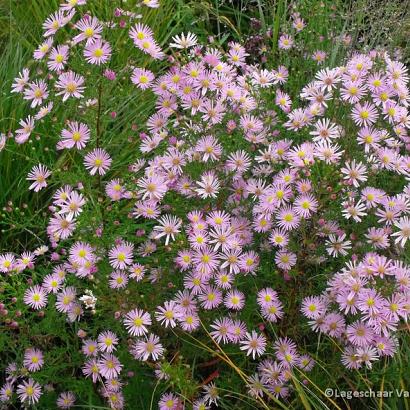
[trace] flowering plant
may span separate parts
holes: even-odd
[[[8,365],[0,399],[6,403],[17,400],[24,405],[36,404],[53,381],[36,376],[55,361],[58,349],[68,340],[82,352],[81,362],[75,364],[75,376],[92,384],[111,409],[124,409],[126,396],[136,399],[129,386],[150,368],[165,387],[158,397],[159,409],[207,409],[217,405],[231,406],[230,398],[213,381],[221,374],[232,382],[233,403],[246,393],[248,406],[284,406],[303,384],[320,391],[308,375],[322,359],[309,340],[316,331],[343,352],[336,357],[347,370],[371,368],[381,359],[394,356],[399,346],[399,331],[406,323],[409,312],[409,267],[403,258],[410,236],[410,224],[408,76],[406,67],[383,52],[355,53],[341,66],[321,69],[299,93],[288,93],[289,70],[282,64],[273,69],[247,63],[247,50],[235,41],[226,45],[202,46],[194,33],[176,35],[163,48],[138,13],[116,8],[109,21],[85,11],[86,0],[67,1],[43,23],[44,41],[34,53],[35,69],[24,68],[11,89],[28,102],[30,112],[5,144],[27,144],[36,129],[55,148],[47,163],[37,163],[27,175],[27,188],[37,195],[46,190],[52,195],[46,232],[49,244],[17,255],[11,250],[0,255],[0,270],[13,285],[18,277],[27,277],[29,285],[17,298],[10,284],[10,305],[2,303],[2,312],[19,307],[21,316],[28,317],[37,311],[36,323],[56,319],[70,336],[69,340],[54,334],[41,345],[37,338]],[[148,107],[147,122],[129,127],[138,137],[124,138],[123,129],[136,101],[143,102],[147,95],[155,95],[155,107]],[[58,408],[73,407],[77,395],[84,401],[84,391],[74,382],[69,391],[56,383]],[[279,49],[290,50],[295,42],[290,34],[282,34],[278,42]],[[140,3],[151,13],[160,5],[154,0]],[[296,14],[293,26],[297,32],[304,29],[305,22]],[[201,370],[218,363],[218,370],[202,378]],[[115,52],[120,47],[129,47],[126,60]],[[19,330],[19,321],[9,321],[9,329]],[[110,105],[126,98],[118,112]],[[318,52],[314,59],[321,63],[326,55]],[[189,370],[199,361],[198,375]],[[74,366],[72,362],[62,367],[67,372]]]

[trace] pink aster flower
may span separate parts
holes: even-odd
[[[99,38],[98,38],[87,44],[84,50],[84,56],[87,62],[91,64],[97,65],[104,64],[110,59],[111,55],[111,47],[109,43],[103,41]]]
[[[63,27],[71,20],[75,13],[75,10],[71,10],[67,15],[63,10],[59,10],[59,11],[51,15],[47,18],[43,24],[44,33],[44,37],[49,37],[54,35],[59,29]]]
[[[128,332],[133,336],[141,336],[149,332],[146,326],[150,326],[152,323],[151,317],[149,313],[139,309],[134,309],[126,314],[124,321],[124,324]]]
[[[241,310],[244,307],[245,303],[245,297],[243,293],[237,290],[231,290],[225,295],[224,300],[224,305],[229,309],[237,310]]]
[[[106,186],[105,191],[108,197],[113,201],[118,201],[125,197],[125,189],[120,180],[118,179],[112,179]]]
[[[344,175],[343,179],[347,181],[357,188],[361,182],[367,181],[367,169],[364,164],[360,162],[356,164],[356,159],[349,163],[345,162],[345,167],[340,169]]]
[[[69,409],[74,406],[76,399],[76,397],[74,393],[70,391],[66,391],[68,392],[63,392],[58,396],[57,401],[56,403],[59,408],[64,409]]]
[[[275,258],[275,262],[277,266],[281,269],[285,270],[289,270],[296,264],[297,258],[296,260],[296,256],[294,253],[282,250],[277,252],[276,253]]]
[[[35,285],[25,291],[23,299],[24,303],[37,310],[44,308],[47,304],[47,294],[46,290],[42,287],[38,285]]]
[[[351,325],[347,326],[346,332],[349,341],[356,346],[362,347],[368,345],[370,345],[373,341],[375,336],[374,333],[370,327],[364,323],[360,321],[356,321]]]
[[[48,67],[51,71],[55,71],[59,72],[62,71],[67,63],[69,55],[69,47],[66,45],[58,45],[58,46],[52,49],[49,55],[49,58],[47,63]]]
[[[120,373],[123,366],[117,357],[108,353],[104,353],[98,362],[99,370],[100,374],[108,380],[112,379],[117,378]]]
[[[154,232],[156,233],[155,240],[165,236],[165,245],[168,245],[170,239],[175,240],[175,235],[180,232],[180,228],[182,224],[182,220],[172,215],[166,215],[162,217],[157,221],[161,224],[154,227]]]
[[[72,71],[67,72],[63,73],[59,76],[57,81],[55,85],[58,90],[62,90],[55,94],[58,95],[63,95],[63,103],[70,97],[79,98],[83,97],[83,92],[85,88],[83,85],[85,80],[81,75],[77,74]]]
[[[68,149],[75,148],[80,150],[85,148],[86,144],[90,138],[90,130],[88,126],[83,123],[79,123],[75,121],[70,121],[68,124],[68,129],[63,129],[61,134],[62,140],[57,144],[57,149],[62,149],[66,148]]]
[[[131,77],[131,81],[139,88],[144,90],[148,88],[150,88],[150,84],[151,84],[155,77],[153,73],[150,71],[146,69],[136,67],[133,71],[133,73]]]
[[[51,171],[49,171],[45,165],[39,164],[39,165],[32,168],[32,169],[28,174],[26,179],[30,181],[35,181],[30,185],[29,189],[34,191],[37,192],[46,187],[47,185],[46,179],[51,175]]]
[[[16,134],[15,139],[18,144],[22,144],[26,142],[29,138],[34,128],[35,122],[33,117],[29,115],[25,120],[21,120],[20,119],[19,124],[22,128],[16,130]]]
[[[245,336],[240,342],[240,350],[246,351],[247,356],[251,355],[254,360],[256,356],[261,356],[265,352],[266,344],[266,339],[264,335],[259,335],[254,331],[250,332],[252,333],[246,332]]]
[[[169,327],[174,328],[177,324],[176,319],[182,316],[181,315],[180,309],[178,305],[177,305],[175,301],[166,301],[163,306],[158,306],[155,315],[156,320],[161,323],[165,327]]]
[[[177,410],[181,409],[182,405],[181,401],[175,394],[171,393],[166,393],[161,396],[161,397],[158,403],[158,406],[159,410]]]
[[[82,368],[83,373],[87,378],[91,376],[93,383],[96,383],[100,377],[100,370],[98,361],[94,357],[86,362]]]
[[[352,111],[352,117],[355,123],[360,126],[368,126],[376,122],[378,115],[377,109],[372,103],[366,102],[362,105],[358,102],[354,107]]]
[[[31,372],[34,372],[40,370],[44,363],[43,354],[39,349],[31,348],[25,351],[23,363],[26,368]]]
[[[146,361],[151,357],[154,361],[159,360],[162,356],[164,352],[164,349],[161,343],[159,337],[151,333],[145,339],[141,339],[135,342],[132,348],[131,352],[137,360]]]
[[[392,236],[395,237],[395,243],[399,243],[403,248],[408,240],[410,240],[410,218],[406,216],[405,216],[394,222],[394,226],[399,229],[398,231],[393,233]]]
[[[118,245],[117,245],[110,250],[108,254],[110,264],[113,268],[118,269],[125,269],[132,264],[133,259],[133,255],[134,245],[128,242],[124,242]]]
[[[6,273],[11,271],[16,268],[15,260],[15,256],[11,253],[6,253],[8,254],[4,254],[0,255],[0,272]]]
[[[112,161],[111,157],[109,155],[105,150],[100,148],[97,148],[87,154],[84,158],[84,163],[85,167],[89,170],[91,175],[95,175],[98,172],[99,175],[105,175],[106,171],[110,168]]]
[[[282,34],[279,39],[278,42],[280,50],[281,49],[287,50],[293,47],[294,43],[294,42],[291,36],[287,34]]]
[[[24,91],[24,99],[31,101],[31,108],[35,107],[42,104],[44,99],[48,99],[47,98],[49,94],[47,88],[47,84],[42,80],[36,80],[31,83],[28,83],[28,87]]]
[[[289,206],[288,206],[281,208],[277,213],[276,217],[278,226],[282,228],[287,231],[293,230],[294,229],[298,227],[300,222],[300,218],[297,215],[295,209]]]
[[[93,16],[92,18],[83,18],[76,23],[74,27],[82,32],[73,38],[73,43],[76,44],[82,41],[86,40],[86,44],[89,44],[96,40],[101,38],[101,34],[103,30],[103,28],[101,24],[97,18]]]
[[[126,287],[128,283],[128,275],[123,272],[119,271],[115,271],[110,274],[109,284],[110,288],[115,289],[122,289]]]
[[[145,177],[138,180],[137,185],[140,189],[139,191],[142,195],[143,199],[147,198],[158,201],[162,199],[162,198],[168,190],[167,186],[166,181],[162,176],[158,175],[153,175],[151,176]]]
[[[17,394],[22,403],[26,402],[30,405],[38,402],[41,396],[42,392],[41,386],[37,382],[30,378],[30,379],[22,381],[17,387]]]
[[[14,93],[22,93],[29,82],[30,77],[30,73],[29,69],[25,68],[18,74],[18,77],[14,78],[14,81],[12,85],[12,89],[11,92]]]
[[[115,333],[112,333],[114,332],[108,330],[103,332],[98,335],[98,349],[102,352],[106,352],[110,353],[116,350],[116,344],[117,346],[119,340]]]
[[[219,289],[215,287],[210,285],[207,285],[203,287],[202,292],[198,297],[202,307],[207,310],[211,310],[215,308],[221,304],[223,299],[222,294],[222,293]]]
[[[315,319],[322,316],[326,311],[326,306],[323,301],[321,297],[313,296],[312,297],[308,297],[303,299],[302,304],[301,311],[305,317],[309,318],[310,319]]]
[[[33,54],[33,58],[36,60],[40,60],[44,58],[47,53],[49,52],[51,47],[53,43],[53,39],[52,37],[48,37],[44,42],[40,44]]]

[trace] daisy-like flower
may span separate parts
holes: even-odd
[[[43,24],[44,33],[44,37],[49,37],[54,35],[59,29],[63,27],[71,20],[75,13],[72,9],[67,15],[63,10],[59,10],[59,11],[48,17]]]
[[[63,73],[59,76],[58,80],[55,85],[58,90],[62,90],[55,94],[58,95],[63,95],[63,103],[70,97],[79,98],[83,97],[83,92],[85,88],[83,85],[85,80],[82,76],[77,74],[72,71],[67,72]]]
[[[71,236],[74,231],[76,225],[73,219],[66,215],[63,216],[58,214],[54,214],[49,223],[47,229],[47,233],[52,236],[54,240],[62,239],[66,239]]]
[[[175,235],[180,232],[180,228],[182,224],[182,220],[172,215],[165,215],[159,219],[160,225],[153,228],[156,233],[155,240],[165,236],[165,245],[168,245],[170,239],[175,240]]]
[[[310,319],[315,319],[319,317],[323,316],[326,310],[326,307],[322,299],[323,298],[312,296],[314,297],[308,297],[303,299],[301,309],[301,313],[302,311],[303,315]]]
[[[33,117],[29,115],[26,119],[23,120],[23,119],[19,121],[19,124],[22,128],[16,130],[16,134],[15,139],[18,144],[22,144],[26,142],[29,138],[34,128],[35,122]]]
[[[90,171],[90,175],[94,175],[98,172],[99,175],[105,175],[107,170],[111,167],[112,160],[108,153],[104,149],[100,148],[97,148],[87,154],[84,158],[84,165],[86,169]]]
[[[89,44],[96,40],[101,38],[101,34],[103,30],[102,25],[96,17],[88,18],[83,18],[76,23],[74,27],[82,32],[73,38],[73,43],[76,44],[86,39],[86,44]]]
[[[410,218],[406,216],[405,216],[394,222],[394,226],[400,230],[398,231],[393,233],[392,236],[395,237],[395,242],[400,244],[403,248],[408,240],[410,240]]]
[[[296,264],[296,260],[297,260],[296,256],[294,253],[282,250],[281,250],[277,252],[276,253],[275,258],[275,262],[279,268],[285,270],[289,270]]]
[[[44,58],[45,56],[50,50],[53,43],[53,39],[52,37],[48,37],[44,42],[40,44],[33,54],[33,58],[36,60],[40,60]]]
[[[175,301],[166,301],[163,306],[158,306],[155,315],[156,320],[161,323],[165,327],[169,327],[174,328],[177,324],[176,319],[180,318],[181,314],[179,306],[177,305]]]
[[[49,94],[47,88],[47,84],[42,80],[36,80],[33,82],[28,84],[24,91],[24,99],[31,101],[31,108],[35,107],[42,104],[44,99],[48,99],[47,98]]]
[[[105,352],[109,353],[113,352],[116,348],[117,343],[118,344],[119,340],[115,333],[114,333],[110,331],[107,331],[100,333],[97,340],[98,340],[98,348],[101,352]]]
[[[94,356],[96,356],[98,352],[98,349],[97,342],[91,339],[88,339],[84,341],[83,340],[82,353],[89,357]]]
[[[74,406],[76,399],[76,397],[74,393],[70,391],[66,391],[68,392],[62,392],[58,397],[56,403],[59,408],[64,409],[69,409]],[[70,0],[68,1],[72,1],[74,0]]]
[[[245,337],[240,342],[240,350],[246,351],[247,356],[251,355],[254,360],[256,356],[261,356],[265,352],[266,344],[266,340],[265,336],[257,334],[255,330],[250,333],[246,331]]]
[[[158,175],[153,175],[151,176],[145,177],[138,180],[137,185],[140,188],[139,193],[142,194],[143,199],[149,198],[153,200],[160,201],[167,191],[168,190],[167,186],[166,181],[162,176]]]
[[[62,292],[57,294],[56,308],[59,312],[68,313],[70,310],[71,306],[72,306],[76,296],[76,292],[75,288],[71,287],[68,287],[64,289],[63,288]]]
[[[28,174],[26,179],[29,181],[35,181],[30,185],[29,189],[34,191],[37,192],[46,187],[47,187],[47,183],[46,179],[51,175],[51,171],[48,170],[46,166],[40,164],[36,166],[32,168],[32,169]]]
[[[222,302],[222,292],[218,289],[215,287],[208,285],[203,288],[203,293],[199,295],[198,299],[201,303],[202,307],[207,310],[211,310],[215,308],[221,304]]]
[[[161,396],[161,397],[158,403],[159,410],[177,410],[183,407],[182,403],[178,397],[175,394],[171,393],[166,393]]]
[[[12,271],[14,268],[15,270],[15,258],[13,254],[9,253],[1,255],[0,256],[0,272],[2,272],[4,273]]]
[[[21,381],[23,382],[17,386],[17,394],[22,403],[26,402],[30,405],[34,404],[38,402],[41,396],[42,392],[41,386],[37,382],[30,378],[30,379]]]
[[[148,88],[150,88],[151,84],[155,77],[153,73],[149,70],[142,68],[138,68],[138,67],[133,70],[133,73],[131,77],[131,81],[139,88],[144,90]]]
[[[359,187],[359,183],[367,181],[367,169],[364,164],[360,162],[356,164],[356,160],[349,163],[345,163],[345,167],[340,169],[343,175],[344,173],[344,179],[350,183],[355,187]]]
[[[158,8],[160,5],[159,0],[142,0],[141,3],[141,4],[150,8]]]
[[[151,317],[149,313],[139,309],[134,309],[126,314],[124,321],[124,324],[128,332],[133,336],[141,336],[149,332],[146,326],[150,326],[152,323]]]
[[[278,226],[283,229],[287,231],[293,230],[294,229],[298,226],[300,222],[300,218],[297,216],[296,212],[292,207],[288,206],[286,206],[279,210],[276,216]]]
[[[351,240],[346,240],[345,242],[346,234],[340,235],[342,236],[337,236],[333,234],[329,236],[329,240],[325,242],[326,246],[326,249],[330,256],[336,257],[340,255],[346,256],[348,252],[347,251],[352,248],[351,247]]]
[[[218,179],[215,174],[211,171],[205,173],[201,176],[201,180],[197,182],[198,188],[195,189],[199,196],[204,199],[211,197],[212,198],[216,198],[218,194],[220,187],[220,183]]]
[[[12,398],[14,392],[14,388],[13,383],[10,382],[6,382],[0,389],[0,402],[5,403],[10,402]]]
[[[316,50],[312,55],[312,59],[318,63],[319,64],[323,63],[327,56],[327,54],[325,51],[321,50]]]
[[[99,378],[100,373],[99,364],[97,360],[98,359],[92,358],[86,362],[82,368],[82,371],[86,378],[90,377],[91,375],[93,383],[96,383]]]
[[[12,85],[12,89],[11,92],[14,93],[22,93],[29,82],[30,77],[30,73],[29,69],[25,68],[18,75],[18,77],[14,78],[14,81]]]
[[[100,38],[98,38],[87,44],[84,50],[84,56],[87,62],[91,64],[98,65],[104,64],[109,61],[112,52],[111,47],[109,43],[104,41]]]
[[[362,105],[358,102],[354,107],[352,111],[352,117],[355,123],[360,126],[368,126],[376,122],[378,116],[377,109],[374,105],[368,102],[366,102]]]
[[[105,353],[98,362],[99,370],[100,374],[108,380],[112,379],[117,378],[120,373],[123,366],[117,357],[109,353]]]
[[[105,191],[108,197],[113,201],[117,201],[121,200],[124,196],[125,192],[125,189],[119,179],[112,179],[106,186]]]
[[[54,105],[52,101],[45,106],[41,107],[35,116],[35,120],[39,120],[43,118],[50,113]]]
[[[109,284],[112,289],[121,289],[126,287],[128,283],[128,276],[123,272],[119,271],[115,271],[110,274]]]
[[[135,46],[139,48],[142,51],[150,55],[155,59],[162,59],[165,54],[163,53],[158,45],[155,41],[153,37],[153,32],[149,27],[139,23],[132,28],[129,33],[130,38],[134,41]]]
[[[370,327],[364,323],[360,321],[356,321],[351,325],[347,326],[346,331],[347,336],[349,341],[356,346],[363,347],[372,343],[375,337],[374,333]]]
[[[232,330],[233,323],[231,319],[227,318],[221,318],[223,319],[218,319],[214,321],[215,322],[209,326],[214,330],[210,332],[211,336],[214,338],[217,343],[223,342],[224,343],[228,343],[229,339],[229,334]]]
[[[108,255],[111,266],[116,269],[125,269],[132,264],[133,256],[134,245],[128,242],[124,242],[118,245],[117,245],[110,250]]]
[[[42,287],[38,285],[35,285],[25,291],[23,299],[24,303],[37,310],[42,308],[46,306],[47,304],[47,294],[46,290]]]
[[[244,307],[245,303],[245,297],[243,293],[237,290],[231,290],[225,295],[224,300],[224,305],[229,309],[237,310],[241,310]]]
[[[315,213],[318,207],[318,202],[314,197],[312,194],[305,194],[307,195],[302,195],[297,197],[294,202],[295,210],[296,214],[303,217],[303,218],[307,218],[311,216],[312,213]]]
[[[24,356],[23,364],[30,372],[34,372],[40,370],[44,363],[43,354],[39,349],[30,348],[32,349],[26,349]]]
[[[68,60],[69,54],[69,47],[66,45],[59,45],[51,50],[47,64],[49,69],[52,71],[56,71],[58,72],[64,70],[64,68]]]
[[[361,222],[363,216],[366,216],[366,207],[360,199],[356,204],[352,201],[344,201],[342,204],[343,208],[344,208],[342,212],[343,216],[347,219],[351,218],[357,222]]]
[[[68,129],[63,129],[62,134],[61,132],[62,140],[58,143],[57,148],[60,149],[66,148],[68,149],[75,148],[80,150],[85,148],[86,144],[90,138],[90,130],[88,126],[83,123],[79,123],[75,121],[71,121],[68,125]]]
[[[171,47],[181,49],[187,49],[196,45],[197,43],[197,39],[196,35],[191,33],[192,32],[188,32],[186,36],[183,32],[181,35],[177,35],[172,38],[172,42],[168,45]]]
[[[164,349],[160,341],[159,337],[153,334],[149,334],[144,340],[140,340],[136,341],[132,348],[131,352],[137,360],[146,361],[151,357],[154,362],[161,358],[164,352]]]
[[[294,43],[294,42],[291,36],[286,34],[282,34],[279,39],[278,42],[279,48],[282,49],[287,50],[293,47]]]

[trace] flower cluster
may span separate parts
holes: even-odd
[[[286,283],[326,264],[337,273],[327,276],[327,286],[320,296],[303,293],[296,320],[306,317],[312,330],[326,335],[344,347],[341,362],[348,369],[370,368],[379,357],[394,355],[398,348],[398,330],[410,311],[410,268],[401,259],[410,238],[410,159],[408,70],[383,51],[352,55],[343,66],[321,69],[297,96],[286,90],[290,72],[283,64],[274,69],[248,64],[246,48],[236,42],[229,42],[226,50],[216,46],[201,46],[195,34],[189,33],[173,37],[169,45],[175,51],[168,60],[170,67],[157,75],[144,64],[106,68],[117,52],[102,35],[117,27],[116,21],[104,22],[77,9],[87,1],[66,2],[44,22],[44,40],[32,57],[50,73],[46,78],[34,79],[26,68],[13,83],[13,92],[20,93],[37,112],[21,120],[13,138],[18,145],[28,141],[34,128],[57,104],[81,100],[81,110],[60,123],[56,152],[77,155],[79,172],[85,171],[94,185],[87,191],[82,183],[64,184],[43,164],[36,165],[27,176],[31,190],[49,189],[47,177],[58,187],[48,208],[51,216],[46,231],[53,253],[37,260],[49,249],[43,248],[17,256],[11,252],[0,254],[0,272],[10,276],[27,273],[44,264],[48,272],[24,291],[23,304],[42,314],[52,302],[68,322],[92,323],[96,327],[85,340],[85,332],[79,332],[85,359],[81,372],[99,386],[98,391],[113,410],[125,407],[122,370],[128,366],[116,352],[122,348],[138,362],[155,368],[158,380],[170,378],[160,365],[171,361],[172,335],[199,338],[205,350],[215,352],[234,368],[225,347],[244,357],[244,377],[249,395],[257,402],[287,397],[292,391],[290,380],[313,369],[314,361],[294,337],[277,337],[288,330],[281,322],[289,316]],[[131,150],[126,162],[116,160],[114,145],[101,132],[102,87],[108,82],[119,81],[119,72],[140,96],[149,93],[155,97],[155,110],[142,127],[137,150]],[[127,41],[154,60],[164,60],[166,56],[148,25],[133,22],[140,16],[118,8],[114,15],[123,19],[118,25],[128,31]],[[34,404],[39,400],[43,389],[33,378],[21,377],[15,364],[10,364],[0,398],[3,403],[12,400],[15,388],[21,403]],[[216,384],[207,382],[201,391],[186,399],[177,392],[166,392],[159,398],[159,409],[182,410],[189,400],[194,409],[207,409],[218,404],[219,394]],[[29,373],[39,371],[45,363],[41,350],[33,348],[25,352],[23,364]],[[87,73],[73,71],[72,62],[76,58],[99,73],[97,90],[88,89]],[[91,321],[93,316],[111,311],[121,326],[113,331]],[[82,223],[88,207],[102,208],[97,226]],[[56,44],[57,32],[66,25],[76,32],[66,43]],[[62,392],[56,404],[67,409],[75,402],[74,392]],[[279,37],[279,47],[285,51],[293,47],[293,38],[285,33]],[[306,25],[299,15],[293,15],[293,29],[299,32]],[[146,301],[137,293],[145,286],[152,298]],[[142,1],[141,5],[157,9],[157,0]],[[318,50],[313,58],[320,63],[326,56]],[[137,226],[136,234],[130,234],[123,225]],[[112,223],[107,210],[116,216]]]

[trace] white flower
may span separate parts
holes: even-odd
[[[97,299],[93,294],[92,291],[87,289],[86,291],[85,289],[85,294],[78,299],[82,302],[83,302],[86,308],[94,310],[96,305]]]
[[[178,35],[173,37],[172,39],[173,43],[170,43],[170,47],[181,49],[186,49],[195,46],[197,43],[197,39],[196,35],[189,32],[188,32],[186,36],[183,32],[179,37]]]

